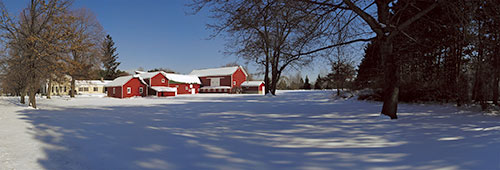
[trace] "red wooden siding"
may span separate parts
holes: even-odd
[[[150,79],[151,83],[150,81],[150,86],[163,86],[168,87],[168,80],[163,74],[159,73],[158,74]],[[162,80],[164,80],[163,84],[162,81]]]
[[[242,70],[241,68],[238,68],[232,76],[232,80],[233,82],[231,83],[231,87],[240,87],[241,84],[245,81],[246,81],[247,78],[245,74]]]
[[[145,96],[146,94],[147,86],[141,83],[141,82],[138,78],[134,78],[130,80],[122,86],[123,88],[122,90],[123,94],[122,98],[126,98],[136,96]],[[129,93],[127,92],[127,88],[129,87],[131,88],[131,92]],[[143,92],[141,95],[139,88],[141,87],[143,88]]]
[[[200,77],[200,80],[204,87],[205,86],[211,86],[211,78],[220,78],[220,86],[231,86],[231,76],[227,75],[229,76],[212,76]]]
[[[122,98],[122,92],[121,94],[122,90],[121,91],[122,87],[118,86],[119,87],[106,87],[107,89],[107,96],[109,97]],[[115,93],[113,93],[113,89],[115,89]]]
[[[195,90],[195,93],[199,93],[199,91],[200,85],[198,84],[192,84],[192,89],[190,85],[191,84],[175,84],[171,83],[173,84],[169,84],[169,87],[172,87],[177,88],[177,94],[192,94],[191,90]]]
[[[160,97],[175,96],[176,95],[175,92],[157,92],[157,96]]]

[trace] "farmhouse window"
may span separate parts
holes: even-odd
[[[188,88],[189,87],[185,86],[185,90],[188,90]]]
[[[233,81],[233,85],[236,85],[236,81]]]
[[[65,85],[64,88],[64,92],[67,92],[67,89]]]
[[[99,91],[98,90],[98,87],[94,87],[93,90],[95,92]]]
[[[131,92],[131,87],[127,87],[127,94],[130,94]]]
[[[115,94],[115,88],[113,86],[113,94]]]
[[[79,86],[78,91],[83,91],[83,89],[84,88],[80,87]]]
[[[164,83],[165,83],[165,79],[162,79],[161,82]]]
[[[88,92],[89,90],[89,88],[88,87],[84,87],[84,91]]]
[[[139,87],[139,91],[142,95],[143,91],[143,87]]]

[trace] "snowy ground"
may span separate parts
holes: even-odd
[[[400,104],[399,112],[400,120],[388,120],[379,116],[380,103],[351,100],[332,100],[329,91],[297,91],[293,92],[282,92],[277,96],[208,94],[181,96],[169,98],[143,98],[121,99],[92,97],[39,99],[40,110],[31,109],[17,104],[17,98],[0,98],[0,169],[48,169],[52,170],[83,169],[246,169],[382,169],[386,170],[395,169],[479,169],[483,170],[500,169],[500,117],[462,111],[450,106]]]

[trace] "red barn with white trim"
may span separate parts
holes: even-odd
[[[190,75],[198,76],[201,81],[201,85],[200,92],[204,92],[207,93],[211,92],[216,93],[227,93],[236,92],[241,90],[241,84],[247,80],[248,75],[244,69],[240,66],[236,66],[232,67],[228,67],[205,69],[197,70],[193,70]]]
[[[107,96],[111,97],[122,98],[126,98],[136,96],[146,96],[147,94],[147,89],[148,85],[143,81],[143,79],[137,76],[122,76],[124,77],[119,77],[104,86],[107,88]]]
[[[152,95],[161,96],[159,97],[166,96],[175,96],[179,94],[195,94],[199,92],[201,82],[197,76],[176,74],[170,73],[166,73],[162,71],[156,72],[137,72],[139,77],[143,78],[148,85],[150,86],[149,91]]]

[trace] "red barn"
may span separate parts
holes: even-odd
[[[157,72],[137,72],[139,77],[143,78],[146,83],[150,86],[149,91],[151,95],[162,96],[175,96],[178,94],[195,94],[199,92],[200,85],[201,83],[198,77],[190,75],[182,75],[178,74],[166,73],[162,71]]]
[[[214,68],[210,69],[194,70],[189,74],[191,75],[198,76],[201,81],[201,85],[200,92],[204,92],[206,93],[210,92],[221,93],[228,93],[241,91],[241,84],[247,80],[248,75],[244,69],[240,66],[235,66],[233,67]]]
[[[119,77],[104,86],[107,88],[107,96],[111,97],[122,98],[126,98],[136,96],[144,96],[148,95],[147,93],[147,89],[148,85],[144,82],[142,78],[134,75],[135,76],[127,76]]]
[[[263,81],[246,81],[241,84],[242,90],[243,93],[258,94],[265,94],[265,85]]]
[[[200,90],[201,83],[200,79],[196,76],[190,75],[185,75],[168,73],[164,73],[168,80],[169,86],[169,87],[173,87],[177,89],[177,94],[195,94],[199,93],[199,88]]]

